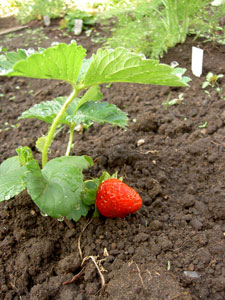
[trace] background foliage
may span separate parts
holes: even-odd
[[[217,7],[212,7],[210,0],[154,0],[148,1],[138,0],[128,4],[125,9],[114,9],[100,16],[104,19],[116,18],[116,25],[112,30],[112,37],[108,39],[106,46],[114,48],[120,45],[132,49],[137,52],[141,52],[153,58],[160,58],[167,49],[185,41],[186,37],[189,33],[196,34],[199,36],[205,37],[209,40],[218,40],[223,43],[225,39],[224,35],[225,29],[220,24],[220,20],[225,14],[225,4]],[[221,33],[217,36],[218,30],[222,31],[222,39]]]
[[[14,11],[22,24],[26,23],[34,19],[40,19],[47,14],[51,18],[64,17],[61,25],[61,29],[66,27],[69,31],[73,31],[74,19],[79,18],[83,20],[84,30],[95,23],[96,19],[102,26],[106,21],[110,30],[109,37],[104,46],[110,48],[115,48],[121,46],[132,50],[138,53],[142,53],[149,57],[159,59],[169,48],[174,46],[178,43],[183,43],[188,35],[194,35],[197,37],[201,37],[206,41],[211,41],[215,44],[218,43],[225,44],[225,3],[216,6],[212,6],[212,0],[110,0],[25,0],[2,0],[0,6],[0,10],[6,9],[5,3],[8,3],[7,10]],[[92,36],[92,40],[96,42],[103,42],[103,37],[102,39]]]

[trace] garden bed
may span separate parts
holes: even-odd
[[[0,299],[14,299],[95,300],[99,299],[116,300],[154,299],[181,300],[198,299],[223,300],[225,291],[225,224],[225,170],[224,166],[225,152],[225,109],[224,90],[221,95],[212,87],[208,88],[209,95],[201,88],[208,71],[217,74],[225,74],[225,46],[215,46],[189,37],[186,42],[170,50],[161,61],[169,64],[173,61],[177,61],[181,67],[187,68],[187,75],[193,78],[189,88],[176,88],[130,84],[114,84],[102,87],[105,100],[115,104],[128,113],[130,124],[126,131],[115,127],[95,125],[88,130],[76,135],[72,155],[90,155],[96,163],[86,174],[87,178],[99,176],[105,169],[112,174],[117,171],[119,176],[123,176],[125,182],[137,190],[143,198],[144,206],[136,213],[128,216],[124,219],[108,219],[101,217],[91,220],[91,215],[82,219],[77,223],[57,221],[48,217],[43,217],[26,192],[0,205]],[[64,83],[53,81],[0,77],[0,139],[1,143],[0,162],[16,154],[15,149],[22,145],[31,147],[38,160],[41,156],[35,148],[35,140],[47,131],[47,125],[35,120],[16,120],[21,113],[36,103],[70,93],[70,87]],[[100,47],[84,34],[77,37],[58,30],[57,19],[50,27],[42,28],[40,22],[31,23],[29,29],[24,29],[13,34],[1,36],[1,45],[11,50],[25,47],[50,46],[53,41],[69,43],[74,38],[88,50],[88,56]],[[204,49],[204,66],[202,78],[194,77],[191,73],[191,48],[194,44]],[[106,282],[105,290],[101,291],[101,281],[97,269],[90,258],[83,264],[83,271],[77,280],[69,284],[64,284],[82,270],[79,249],[84,257],[95,256]],[[67,142],[66,131],[61,131],[52,145],[53,152],[60,156],[65,153]],[[170,99],[178,98],[182,92],[184,97],[178,104],[167,107],[163,104],[170,93]],[[224,85],[225,79],[221,78],[220,87]]]

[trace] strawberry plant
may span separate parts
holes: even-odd
[[[90,58],[86,60],[86,50],[75,43],[68,45],[63,43],[46,49],[40,49],[36,52],[21,50],[0,54],[0,75],[9,77],[16,76],[45,79],[53,79],[65,81],[71,85],[73,89],[71,94],[67,97],[61,97],[35,105],[20,115],[20,119],[35,118],[43,121],[49,124],[49,129],[46,135],[38,138],[36,146],[42,154],[42,165],[40,166],[29,147],[20,147],[16,150],[17,155],[7,159],[0,164],[0,201],[9,200],[26,189],[31,198],[44,214],[56,218],[65,218],[78,221],[81,216],[86,216],[91,207],[95,204],[97,191],[102,182],[110,178],[109,174],[105,173],[99,178],[91,180],[85,180],[82,171],[94,165],[92,158],[86,155],[82,156],[71,156],[70,153],[73,141],[74,130],[78,127],[89,127],[95,122],[102,124],[107,123],[124,128],[128,125],[127,115],[114,105],[106,102],[101,102],[102,96],[99,85],[116,82],[130,82],[144,84],[151,84],[175,86],[187,86],[188,78],[182,76],[185,70],[178,68],[176,69],[155,60],[146,59],[123,48],[118,48],[114,50],[106,50],[100,49]],[[55,135],[60,126],[66,126],[70,129],[67,149],[65,155],[48,160],[48,154]],[[132,208],[129,212],[136,210]],[[130,202],[126,201],[130,207]],[[123,212],[124,216],[128,212]]]

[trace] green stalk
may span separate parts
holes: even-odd
[[[74,122],[70,127],[70,131],[69,140],[67,147],[66,154],[64,155],[69,156],[72,146],[74,133],[74,129],[76,125]]]
[[[48,152],[49,149],[52,143],[57,126],[61,118],[65,112],[69,105],[75,98],[79,92],[81,90],[79,89],[74,88],[73,92],[71,94],[65,102],[61,108],[59,112],[55,118],[51,126],[47,136],[46,139],[42,154],[42,168],[44,167],[47,162]]]
[[[183,21],[181,36],[181,42],[184,43],[186,39],[188,31],[189,23],[189,5],[188,1],[185,1],[185,11]]]

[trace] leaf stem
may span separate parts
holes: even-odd
[[[74,133],[74,129],[76,125],[75,123],[72,123],[71,127],[70,125],[70,130],[69,141],[67,147],[66,154],[64,155],[69,156],[72,146]]]
[[[42,168],[44,167],[47,162],[48,152],[49,149],[52,143],[57,126],[59,122],[69,105],[75,98],[80,91],[80,89],[78,89],[74,87],[74,88],[71,94],[65,102],[61,108],[59,112],[55,118],[51,126],[47,136],[46,139],[43,150],[42,155]]]

